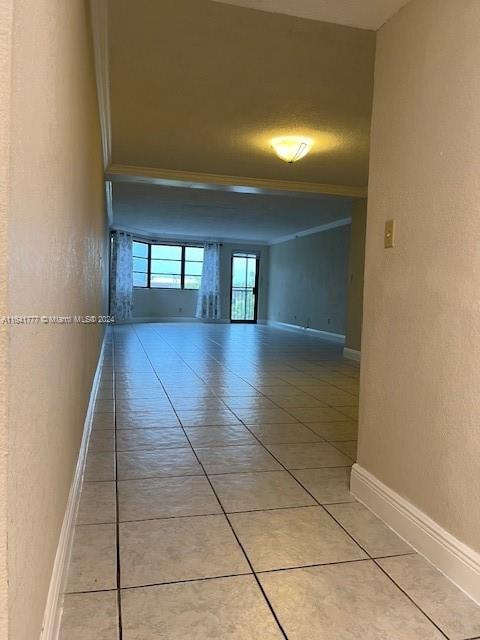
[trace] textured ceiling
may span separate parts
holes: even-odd
[[[361,28],[377,30],[395,13],[410,0],[214,0],[216,1],[265,11],[282,13],[305,18]]]
[[[207,0],[110,0],[109,25],[110,91],[112,126],[112,161],[117,163],[186,171],[195,171],[240,176],[359,186],[367,185],[375,36],[374,32],[234,6]],[[315,139],[315,145],[311,154],[294,166],[282,162],[272,153],[269,143],[270,137],[286,133],[307,133]],[[374,5],[373,0],[351,0],[350,5]],[[310,2],[334,6],[341,3],[333,0],[328,3]],[[379,4],[391,4],[391,0],[382,0]]]
[[[276,239],[350,216],[351,201],[347,199],[323,197],[270,196],[164,187],[143,184],[123,183],[113,183],[114,226],[136,232],[141,235],[149,235],[167,238],[202,240],[246,240],[255,243],[269,243]]]

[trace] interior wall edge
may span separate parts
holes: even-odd
[[[354,201],[352,205],[352,221],[350,229],[350,239],[348,263],[347,307],[346,330],[346,346],[353,351],[360,352],[363,320],[364,278],[367,211],[367,199]]]
[[[11,171],[11,131],[12,109],[12,40],[13,18],[13,0],[6,0],[0,3],[0,23],[2,27],[0,31],[0,195],[0,314],[5,317],[8,313],[8,262],[9,258],[8,229],[11,204],[11,194],[9,186]],[[9,326],[3,323],[0,327],[0,637],[4,638],[8,636],[9,617],[8,556],[8,458],[9,436],[8,404],[9,400],[8,387],[9,339]]]

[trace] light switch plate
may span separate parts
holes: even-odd
[[[395,221],[394,219],[386,221],[385,225],[384,248],[393,248],[395,244]]]

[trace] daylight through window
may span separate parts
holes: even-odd
[[[133,257],[132,266],[134,287],[176,289],[199,289],[203,264],[203,247],[193,246],[148,243],[141,241],[133,241]]]

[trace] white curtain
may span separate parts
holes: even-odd
[[[132,318],[132,310],[133,304],[132,299],[133,285],[132,262],[132,235],[128,233],[120,231],[114,231],[112,235],[111,258],[110,289],[110,313],[114,316],[115,321],[128,320]]]
[[[196,313],[196,317],[201,319],[216,320],[220,319],[221,315],[220,304],[220,244],[216,243],[205,243],[204,250],[203,267],[200,288],[198,294]]]

